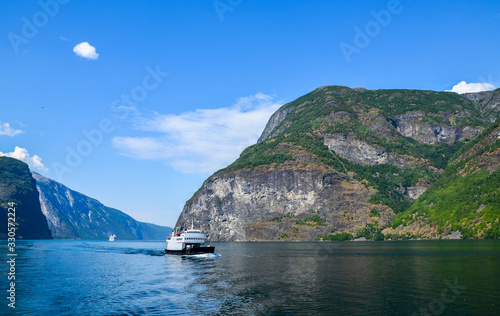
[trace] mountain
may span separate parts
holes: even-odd
[[[463,94],[464,97],[472,101],[480,111],[485,119],[489,120],[490,122],[494,122],[498,117],[499,112],[500,114],[500,89],[497,89],[493,91],[488,91],[472,93],[467,93]]]
[[[463,147],[455,156],[446,169],[442,178],[417,199],[410,209],[398,215],[389,229],[385,229],[385,233],[405,236],[432,237],[444,236],[453,231],[459,231],[464,238],[500,238],[500,119],[492,125],[476,139]]]
[[[128,215],[116,209],[108,207],[96,200],[72,190],[61,184],[34,172],[33,174],[40,197],[41,210],[47,219],[48,226],[52,232],[53,237],[59,239],[108,239],[111,234],[116,235],[116,239],[161,240],[166,238],[171,231],[169,227],[164,227],[147,223],[138,222]]]
[[[188,227],[192,219],[215,240],[243,241],[250,240],[303,240],[372,237],[389,226],[397,215],[408,211],[416,199],[441,178],[451,158],[467,143],[481,134],[500,113],[499,98],[500,90],[479,94],[458,95],[454,93],[416,90],[371,90],[338,86],[326,86],[317,89],[280,108],[270,119],[257,144],[246,148],[235,162],[211,176],[186,204],[175,227]]]
[[[37,190],[35,181],[31,175],[28,165],[16,159],[5,157],[0,157],[0,228],[0,239],[6,239],[8,230],[9,218],[14,218],[7,214],[15,213],[15,225],[16,225],[15,238],[32,239],[51,239],[52,235],[47,224],[47,221],[41,210],[39,202],[39,195]],[[13,208],[15,202],[15,212],[8,211]]]

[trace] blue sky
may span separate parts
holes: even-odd
[[[209,175],[235,160],[243,148],[256,142],[268,118],[279,106],[323,85],[342,85],[372,89],[399,88],[444,90],[490,89],[500,86],[499,40],[500,28],[500,1],[260,1],[240,0],[96,1],[42,0],[38,1],[0,1],[0,153],[28,161],[32,169],[143,221],[173,226],[185,203]]]

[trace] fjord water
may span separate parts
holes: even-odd
[[[16,311],[7,307],[6,291],[8,283],[6,259],[1,266],[2,314],[35,315],[434,315],[500,315],[500,242],[484,240],[293,243],[215,243],[217,255],[187,256],[163,255],[164,242],[86,241],[52,241],[18,241],[16,264]],[[3,259],[7,258],[6,251],[2,251]]]

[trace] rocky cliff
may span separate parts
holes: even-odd
[[[313,157],[299,157],[308,153],[297,151],[294,155],[298,160],[284,163],[277,167],[265,167],[236,171],[221,171],[205,182],[200,191],[186,205],[178,221],[178,226],[187,226],[179,223],[189,223],[192,219],[207,232],[211,240],[222,241],[269,240],[292,238],[296,239],[311,240],[320,235],[328,234],[332,229],[349,229],[371,221],[370,206],[379,210],[377,220],[384,226],[395,216],[390,208],[380,205],[371,205],[367,202],[374,190],[357,180],[332,168],[324,167]]]
[[[488,91],[473,93],[467,93],[463,94],[464,97],[472,101],[478,108],[481,112],[483,116],[491,122],[493,122],[499,117],[500,109],[500,89],[497,89],[493,91]]]
[[[28,165],[16,159],[5,157],[0,157],[0,239],[6,239],[8,230],[8,210],[13,204],[8,203],[15,203],[15,228],[16,226],[15,238],[32,239],[48,239],[52,238],[46,219],[41,210],[39,202],[39,195],[37,190],[35,181],[31,175]]]
[[[33,176],[36,180],[36,186],[40,195],[39,203],[41,206],[41,210],[47,219],[48,225],[54,238],[63,239],[108,239],[111,234],[116,235],[116,239],[163,240],[171,232],[170,228],[139,222],[121,211],[108,207],[96,200],[72,190],[57,182],[33,172]]]
[[[257,144],[245,149],[234,163],[207,179],[200,189],[186,204],[177,222],[176,227],[187,227],[192,219],[215,240],[312,240],[316,238],[329,238],[337,235],[362,236],[385,229],[397,214],[407,211],[415,200],[441,177],[451,157],[465,144],[479,135],[488,126],[493,115],[498,117],[497,96],[500,90],[476,97],[458,95],[454,93],[412,90],[377,90],[355,89],[337,86],[320,87],[304,96],[285,105],[272,116]]]

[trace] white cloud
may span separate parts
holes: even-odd
[[[177,115],[165,115],[157,114],[151,118],[138,118],[136,122],[136,129],[154,134],[147,137],[114,137],[113,146],[120,150],[122,154],[138,159],[157,160],[164,160],[174,168],[185,173],[210,173],[226,166],[237,158],[243,149],[255,143],[262,132],[269,118],[282,104],[273,100],[271,96],[259,93],[252,96],[239,98],[233,106],[216,109],[202,109]]]
[[[77,45],[72,49],[75,54],[84,58],[90,59],[97,60],[99,55],[96,51],[95,47],[91,46],[88,42],[82,42]]]
[[[21,130],[17,130],[12,128],[9,123],[1,123],[0,121],[0,135],[4,135],[12,137],[18,135],[22,133],[25,133]]]
[[[136,106],[132,106],[120,105],[116,106],[112,105],[110,109],[114,112],[113,116],[118,119],[124,120],[132,117],[136,117],[142,114],[139,111]]]
[[[475,92],[487,91],[496,89],[496,88],[493,84],[489,83],[467,83],[463,81],[452,87],[452,90],[445,90],[448,92],[454,92],[460,94],[466,93]]]
[[[31,170],[32,169],[36,169],[43,172],[48,172],[48,168],[44,166],[42,162],[40,161],[42,160],[38,155],[34,155],[31,157],[27,149],[16,146],[14,151],[9,153],[6,153],[0,152],[0,156],[3,156],[17,159],[22,161],[28,164]]]

